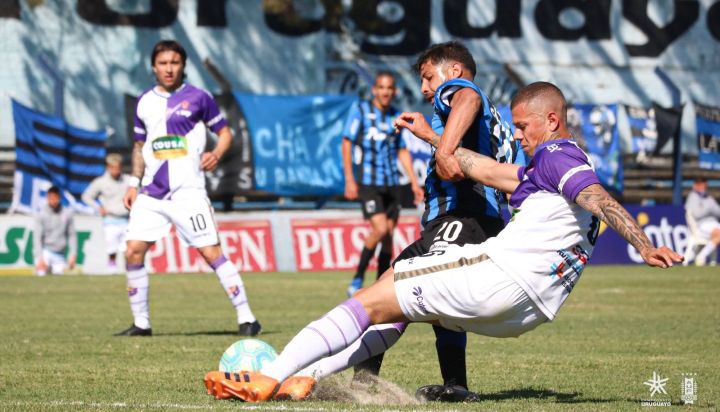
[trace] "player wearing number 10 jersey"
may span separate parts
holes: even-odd
[[[214,169],[231,144],[232,135],[225,119],[209,93],[184,82],[186,52],[180,44],[174,41],[160,41],[154,47],[150,62],[158,84],[141,95],[138,101],[135,118],[132,176],[124,199],[125,205],[130,210],[126,251],[128,293],[134,321],[132,327],[117,334],[125,336],[148,336],[153,333],[150,324],[148,298],[149,278],[144,263],[146,252],[153,243],[168,234],[172,224],[184,241],[195,248],[216,273],[231,302],[236,309],[240,335],[253,336],[260,332],[261,326],[250,310],[243,283],[234,264],[225,257],[221,249],[212,207],[206,194],[204,172]],[[206,126],[219,136],[218,142],[213,152],[204,152],[206,141]]]

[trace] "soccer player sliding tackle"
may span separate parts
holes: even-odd
[[[316,380],[344,369],[384,351],[398,340],[408,322],[429,322],[453,330],[464,330],[491,337],[516,337],[554,319],[562,305],[578,282],[596,243],[600,218],[634,246],[649,266],[669,268],[684,258],[665,246],[656,249],[628,212],[601,187],[588,157],[571,138],[566,123],[566,102],[561,91],[550,83],[538,82],[521,89],[511,102],[515,136],[532,159],[528,167],[498,163],[492,159],[459,147],[455,155],[465,176],[510,194],[509,203],[514,210],[513,219],[500,234],[480,245],[450,246],[443,250],[399,262],[375,283],[304,328],[290,341],[276,360],[262,369],[261,373],[241,373],[229,378],[219,372],[211,372],[205,377],[209,392],[219,398],[230,397],[252,402],[276,399],[303,399],[309,395]],[[440,139],[420,113],[404,113],[396,121],[396,127],[407,128],[420,138],[436,146]],[[451,133],[471,120],[463,111],[451,111],[444,133]]]

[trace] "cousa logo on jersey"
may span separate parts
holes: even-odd
[[[169,135],[155,138],[152,142],[151,145],[154,157],[160,160],[166,160],[186,156],[187,154],[187,141],[186,137],[177,135]]]

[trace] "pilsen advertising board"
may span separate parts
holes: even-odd
[[[217,216],[220,242],[225,256],[236,265],[241,272],[273,272],[277,270],[270,220],[248,220],[222,216]],[[183,243],[174,229],[170,234],[159,241],[149,250],[146,262],[147,269],[151,272],[176,273],[209,272],[210,268],[196,250]]]
[[[273,212],[244,214],[236,213],[217,216],[220,241],[225,254],[242,272],[313,271],[354,271],[369,228],[358,211],[335,211]],[[32,218],[28,216],[6,215],[0,217],[0,274],[32,274]],[[639,223],[655,246],[667,246],[683,254],[687,246],[688,232],[682,207],[668,206],[643,207],[626,206],[630,213]],[[209,268],[195,250],[182,243],[173,230],[170,235],[158,241],[148,253],[146,267],[153,273],[186,273],[209,272]],[[104,267],[105,247],[100,218],[80,216],[76,221],[79,233],[81,273],[89,274],[103,273]],[[640,264],[642,260],[637,251],[611,229],[602,224],[596,246],[589,264]],[[420,236],[419,214],[413,211],[404,211],[394,236],[393,257]]]
[[[291,225],[296,271],[321,271],[352,270],[356,269],[364,242],[370,230],[369,225],[359,216],[355,218],[336,218],[332,219],[312,218],[293,219]],[[397,256],[401,251],[420,236],[420,219],[416,216],[401,216],[394,234],[393,245],[393,256]],[[370,264],[370,269],[375,269],[375,258]]]

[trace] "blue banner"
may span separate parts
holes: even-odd
[[[703,105],[695,103],[696,115],[696,125],[698,141],[698,159],[700,168],[716,170],[720,170],[720,108]]]
[[[91,181],[105,171],[105,162],[107,133],[103,131],[87,131],[68,124],[63,119],[38,112],[24,106],[13,100],[12,105],[16,136],[16,166],[14,192],[12,210],[31,213],[38,208],[46,190],[53,185],[58,186],[63,193],[63,202],[74,204]]]
[[[338,195],[344,193],[344,177],[342,168],[341,143],[343,126],[352,104],[358,99],[354,96],[321,95],[309,96],[269,96],[234,93],[248,122],[253,150],[255,189],[283,196],[303,195],[320,196]]]
[[[630,106],[626,106],[628,120],[631,130],[632,152],[644,154],[648,155],[654,153],[657,145],[658,136],[654,110],[652,108],[648,109]]]
[[[574,104],[568,110],[568,123],[575,138],[592,159],[595,167],[595,172],[600,182],[608,189],[618,193],[623,193],[623,170],[617,124],[617,112],[618,106],[614,104],[610,105]]]

